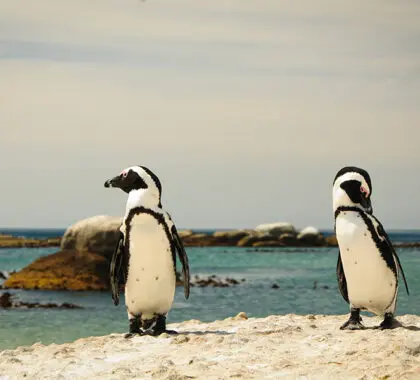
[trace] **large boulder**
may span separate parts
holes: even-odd
[[[260,224],[254,229],[259,232],[267,233],[274,237],[278,238],[282,235],[286,233],[296,235],[296,230],[294,226],[292,224],[283,222],[280,222],[276,223]]]
[[[222,244],[231,245],[235,245],[243,238],[249,235],[250,232],[245,230],[233,230],[229,231],[217,231],[213,233],[213,236],[218,243]]]
[[[217,245],[217,240],[211,235],[206,234],[202,233],[195,233],[190,235],[182,237],[181,239],[185,247],[191,246],[195,247],[199,247],[212,246]]]
[[[321,234],[317,228],[310,226],[301,230],[297,236],[297,239],[300,244],[308,246],[320,246],[325,244],[325,239],[323,235]]]
[[[66,231],[61,241],[61,250],[72,250],[82,252],[93,252],[104,256],[109,259],[111,258],[117,242],[119,234],[119,228],[122,223],[122,217],[114,217],[112,216],[100,215],[81,220],[70,226]]]
[[[21,237],[17,236],[8,235],[0,234],[0,248],[21,248],[26,247],[30,248],[35,247],[47,247],[60,246],[60,238],[38,239]]]
[[[191,230],[180,230],[179,229],[178,234],[181,239],[184,239],[185,238],[193,235],[193,231]]]
[[[325,238],[325,242],[327,246],[337,247],[338,245],[338,243],[336,235],[334,234],[335,235],[328,236]]]
[[[11,275],[4,283],[4,288],[38,289],[49,290],[105,290],[109,288],[109,261],[101,255],[95,253],[66,250],[39,258],[31,264],[23,269]]]
[[[289,246],[294,246],[294,247],[299,245],[298,241],[295,234],[289,233],[283,233],[279,238],[279,239],[284,245]]]
[[[238,247],[250,247],[257,243],[270,242],[274,240],[272,236],[268,234],[264,234],[254,233],[254,234],[243,237],[237,244]],[[258,245],[262,247],[262,244]]]

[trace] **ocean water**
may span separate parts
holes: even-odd
[[[230,247],[187,248],[192,275],[205,276],[215,274],[220,277],[229,277],[246,280],[239,285],[227,288],[204,288],[192,287],[189,301],[184,300],[182,287],[177,288],[174,306],[168,317],[168,323],[191,319],[206,321],[225,318],[244,310],[251,317],[262,317],[273,314],[286,314],[290,313],[303,314],[343,314],[344,321],[349,308],[338,292],[335,271],[337,256],[337,248],[296,248],[254,249]],[[127,332],[128,326],[123,295],[119,307],[114,306],[109,292],[28,291],[11,290],[21,301],[62,303],[68,301],[85,307],[81,310],[51,310],[46,309],[34,310],[0,310],[0,349],[12,348],[37,342],[47,343],[63,343],[87,336]],[[403,286],[400,286],[397,314],[420,314],[420,249],[397,249],[409,283],[411,295],[407,296]],[[0,270],[11,270],[23,268],[38,257],[55,252],[57,248],[40,248],[0,249]],[[420,231],[413,232],[397,232],[390,237],[395,241],[420,241]],[[27,236],[33,236],[21,231],[15,232]],[[272,289],[273,284],[279,285],[280,289]],[[38,231],[39,236],[46,231]],[[48,230],[46,236],[52,236]]]

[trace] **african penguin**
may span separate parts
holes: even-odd
[[[335,219],[335,230],[339,248],[338,260],[336,270],[340,293],[350,306],[350,318],[339,328],[352,330],[363,329],[360,311],[365,310],[371,312],[384,318],[379,328],[384,329],[392,328],[397,299],[399,272],[401,272],[408,294],[408,288],[405,276],[398,257],[381,223],[373,214],[371,202],[372,186],[370,176],[365,170],[355,167],[343,167],[336,175],[333,185],[333,207]]]
[[[182,265],[185,298],[189,299],[190,285],[190,278],[188,258],[176,228],[169,214],[162,208],[161,199],[162,187],[159,179],[151,170],[143,166],[132,166],[124,170],[117,176],[105,182],[104,186],[119,188],[128,194],[124,219],[120,229],[120,235],[111,261],[110,270],[112,297],[115,305],[119,305],[119,286],[122,282],[125,286],[125,300],[129,322],[129,332],[126,337],[130,337],[136,334],[146,334],[156,336],[164,332],[177,333],[166,329],[166,317],[173,304],[176,284],[176,252]]]

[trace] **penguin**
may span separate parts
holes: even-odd
[[[129,331],[124,337],[129,338],[135,335],[148,335],[157,336],[165,332],[169,334],[178,334],[174,331],[166,329],[166,317],[173,304],[176,285],[176,255],[177,253],[182,265],[184,292],[185,298],[189,299],[190,289],[190,273],[188,257],[175,225],[170,216],[162,207],[161,199],[162,189],[160,180],[151,170],[144,166],[133,166],[125,169],[117,176],[106,181],[104,185],[107,188],[118,188],[128,194],[125,213],[116,246],[110,264],[110,280],[113,303],[117,306],[119,302],[119,284],[125,284],[125,301],[129,323]]]
[[[365,310],[384,318],[378,329],[389,329],[393,327],[397,300],[399,275],[402,275],[407,293],[409,294],[408,284],[398,256],[388,236],[379,220],[374,216],[371,202],[372,186],[371,179],[367,171],[357,167],[347,166],[338,171],[333,181],[333,208],[335,220],[335,229],[339,250],[336,272],[339,290],[343,298],[350,306],[350,318],[339,328],[343,330],[358,330],[364,328],[359,311]]]

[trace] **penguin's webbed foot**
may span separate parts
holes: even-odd
[[[353,309],[352,307],[349,320],[345,322],[341,327],[340,325],[340,330],[361,330],[365,328],[363,324],[360,322],[362,322],[362,318],[360,316],[360,309]]]
[[[164,333],[168,334],[169,335],[176,335],[179,333],[173,330],[157,330],[153,329],[155,330],[148,330],[144,332],[144,335],[147,335],[157,337]]]
[[[135,336],[141,336],[146,334],[142,331],[138,331],[140,332],[130,332],[125,334],[124,337],[125,339],[129,339],[134,337]]]
[[[140,326],[140,322],[138,317],[134,317],[129,319],[129,332],[124,335],[124,338],[128,339],[133,337],[136,335],[144,335],[144,333],[141,329]]]
[[[349,320],[345,322],[341,327],[340,325],[340,330],[361,330],[365,328],[363,324],[362,323],[358,321],[354,321],[350,319]]]
[[[174,335],[179,334],[175,331],[173,330],[167,330],[166,327],[166,316],[162,315],[158,315],[154,328],[145,332],[148,335],[155,336],[155,337],[160,335],[164,333],[166,333],[169,335]]]
[[[394,318],[392,313],[385,313],[384,319],[378,328],[381,330],[390,329],[392,329],[394,325]]]

